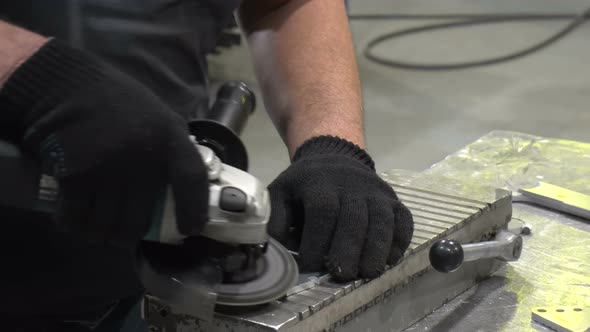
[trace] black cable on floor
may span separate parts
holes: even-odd
[[[426,71],[457,70],[502,63],[524,57],[540,50],[556,42],[576,29],[590,17],[590,7],[578,14],[571,14],[563,13],[557,14],[535,13],[511,14],[427,14],[421,15],[389,14],[349,15],[350,20],[389,20],[393,19],[422,20],[452,20],[451,22],[435,23],[396,31],[379,36],[369,41],[363,52],[364,56],[371,61],[386,66],[405,69]],[[548,38],[527,48],[510,54],[487,59],[445,64],[414,63],[389,59],[375,55],[372,50],[383,42],[413,34],[436,30],[463,27],[484,24],[494,24],[523,21],[545,21],[548,20],[570,20],[569,24]]]

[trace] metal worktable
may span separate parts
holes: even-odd
[[[588,223],[574,217],[540,207],[518,203],[511,204],[512,191],[530,186],[539,179],[590,195],[590,144],[547,139],[509,132],[492,132],[423,172],[417,173],[393,169],[380,175],[393,186],[415,216],[416,230],[411,246],[402,263],[386,272],[382,277],[368,282],[360,280],[346,285],[334,284],[324,275],[303,275],[299,284],[287,298],[267,306],[242,312],[217,313],[212,324],[206,325],[190,317],[173,314],[173,309],[153,298],[148,298],[144,305],[144,315],[153,323],[152,332],[195,331],[400,331],[406,328],[410,331],[523,331],[544,329],[531,324],[531,308],[538,306],[574,305],[590,307],[590,227]],[[445,274],[431,270],[427,257],[428,248],[435,239],[451,237],[465,243],[485,240],[504,227],[515,229],[525,223],[532,226],[532,235],[524,237],[524,249],[519,261],[506,264],[498,260],[490,259],[466,263],[456,272]]]
[[[590,221],[534,205],[514,202],[512,223],[526,223],[532,225],[532,235],[524,237],[524,249],[519,261],[505,265],[492,275],[412,326],[406,331],[549,331],[544,327],[531,322],[531,308],[541,306],[573,306],[590,307]],[[470,184],[484,184],[514,190],[533,185],[538,179],[590,195],[590,144],[563,140],[545,138],[510,132],[496,131],[483,137],[423,172],[435,176],[439,175],[449,179],[461,179],[462,187],[453,187],[450,180],[447,188],[457,192],[469,192]]]

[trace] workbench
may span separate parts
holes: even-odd
[[[590,221],[530,204],[512,202],[517,189],[531,187],[540,180],[590,195],[590,144],[554,139],[549,139],[511,132],[492,132],[422,172],[391,170],[380,174],[396,191],[415,216],[416,229],[411,245],[402,262],[385,272],[382,277],[372,280],[359,280],[345,284],[336,284],[322,273],[302,275],[298,284],[285,298],[265,306],[233,312],[217,312],[214,321],[206,324],[186,315],[175,314],[174,309],[148,296],[144,304],[144,315],[152,324],[152,331],[163,332],[189,331],[341,331],[523,331],[545,329],[531,322],[531,308],[542,306],[571,306],[590,307]],[[503,228],[518,233],[524,224],[532,228],[532,235],[523,235],[524,246],[520,260],[508,263],[495,259],[485,259],[463,264],[457,271],[446,274],[432,270],[428,260],[428,250],[436,239],[451,238],[464,244],[490,240]]]
[[[524,223],[532,226],[532,234],[524,237],[524,247],[520,260],[504,265],[493,274],[406,330],[411,332],[424,331],[551,331],[531,321],[531,308],[542,306],[571,306],[590,307],[590,221],[531,204],[519,203],[515,201],[513,205],[512,224]],[[539,137],[513,132],[495,131],[481,138],[423,172],[428,174],[461,181],[462,187],[446,185],[452,191],[469,194],[471,184],[487,184],[494,187],[512,190],[533,186],[539,180],[558,185],[590,196],[590,144],[557,139]]]

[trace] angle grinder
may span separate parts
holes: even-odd
[[[264,304],[284,296],[290,288],[294,286],[298,278],[297,264],[287,249],[267,235],[267,226],[271,211],[268,191],[260,181],[246,171],[248,163],[246,149],[238,137],[255,105],[255,96],[243,82],[229,82],[219,89],[215,103],[204,118],[189,121],[189,127],[195,135],[190,137],[207,167],[209,180],[209,220],[199,237],[184,237],[178,230],[174,213],[174,201],[170,190],[166,191],[160,205],[154,209],[154,217],[149,231],[140,245],[137,256],[137,272],[149,295],[154,296],[167,303],[179,313],[185,313],[206,320],[212,318],[215,305],[230,306],[246,306]],[[0,206],[28,211],[51,213],[58,195],[57,182],[50,176],[41,173],[35,162],[23,156],[15,146],[0,141],[0,173],[8,182],[9,188],[21,188],[9,195],[0,190]]]

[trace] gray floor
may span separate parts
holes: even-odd
[[[390,69],[369,62],[359,54],[359,63],[364,89],[366,116],[366,130],[370,152],[376,161],[379,171],[395,168],[422,170],[491,130],[510,130],[551,137],[556,137],[590,142],[590,113],[587,109],[590,98],[590,69],[586,64],[590,56],[590,23],[553,46],[526,58],[501,65],[461,71],[445,72],[421,72]],[[453,30],[413,37],[388,44],[377,51],[381,54],[410,61],[439,62],[463,60],[502,54],[522,48],[550,35],[565,24],[564,21],[508,24]],[[590,5],[590,1],[572,0],[519,0],[442,0],[438,1],[422,0],[391,1],[379,0],[351,0],[351,13],[460,13],[501,12],[577,12]],[[267,183],[289,164],[286,151],[260,103],[243,136],[251,157],[251,172]],[[247,51],[244,47],[233,49],[210,60],[213,79],[243,79],[257,89]],[[415,21],[352,21],[351,25],[359,51],[371,38],[388,31],[423,23]]]

